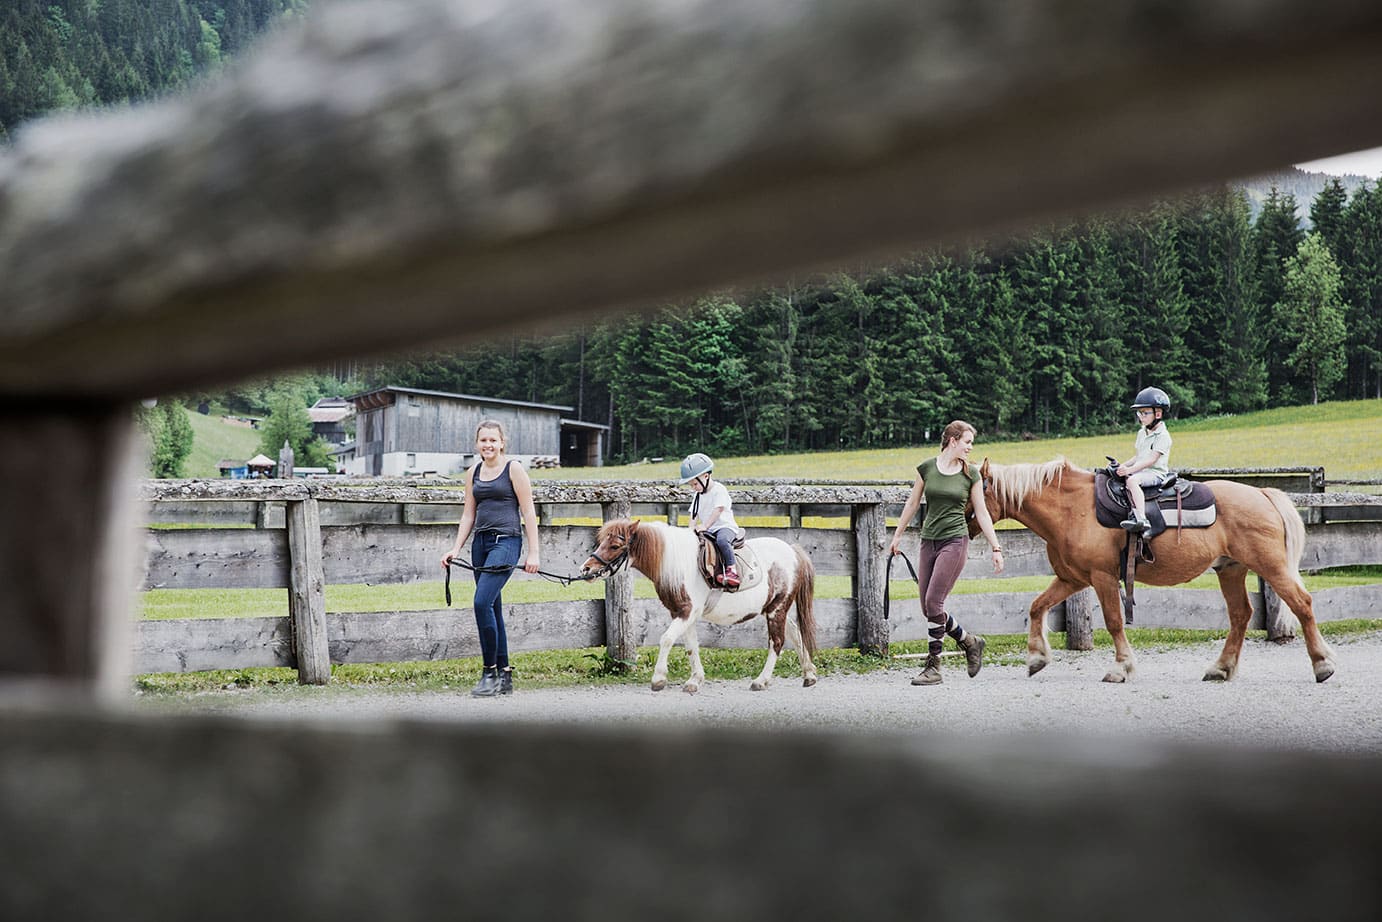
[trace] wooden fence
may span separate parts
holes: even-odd
[[[144,589],[288,588],[287,617],[142,621],[135,641],[138,672],[180,672],[262,666],[296,666],[302,682],[328,682],[331,664],[435,660],[479,654],[469,608],[443,608],[440,588],[435,610],[362,613],[325,612],[324,584],[382,584],[440,580],[439,559],[452,542],[462,508],[458,490],[408,484],[350,485],[273,481],[150,481],[143,486],[149,524]],[[751,480],[735,493],[739,517],[784,523],[752,530],[804,546],[820,575],[851,577],[851,597],[817,600],[818,644],[886,655],[890,640],[922,640],[927,631],[917,603],[895,605],[884,620],[884,587],[890,526],[909,489],[900,484],[800,484]],[[656,599],[633,599],[631,572],[607,581],[605,599],[505,605],[511,650],[522,651],[605,646],[612,657],[628,661],[638,647],[655,643],[668,619]],[[678,522],[686,497],[662,484],[537,482],[535,488],[545,571],[574,576],[594,546],[595,526],[589,523],[632,514]],[[1309,519],[1306,568],[1382,563],[1382,498],[1306,492],[1293,495]],[[1221,627],[1227,622],[1219,591],[1139,588],[1138,626]],[[992,633],[1025,632],[1032,592],[966,594],[955,602],[956,612],[971,629]],[[1354,587],[1316,593],[1316,615],[1323,620],[1357,617],[1380,606],[1380,587]],[[1067,631],[1071,647],[1088,650],[1097,616],[1091,589],[1053,611],[1050,629]],[[1005,533],[1007,577],[1050,574],[1043,541],[1024,529]],[[759,647],[765,643],[763,625],[756,621],[730,627],[701,623],[701,644],[708,647]],[[1254,626],[1290,636],[1294,619],[1261,584],[1254,595]],[[988,557],[975,548],[961,578],[992,577]],[[1214,471],[1213,476],[1239,476],[1259,482],[1298,474]],[[910,579],[900,564],[892,572],[893,579]],[[824,527],[805,527],[805,520],[824,520]]]
[[[314,4],[309,18],[182,98],[28,127],[0,156],[0,583],[6,587],[0,734],[0,918],[226,918],[407,918],[493,906],[508,919],[697,917],[729,905],[748,917],[1067,919],[1106,913],[1157,921],[1211,911],[1223,919],[1330,918],[1372,918],[1379,899],[1378,756],[1236,751],[1049,735],[1041,752],[1026,740],[905,740],[877,734],[749,734],[719,726],[676,735],[645,730],[257,722],[141,716],[95,703],[127,698],[136,457],[129,410],[138,400],[332,359],[471,340],[855,261],[1382,144],[1382,7],[1357,0],[1071,0],[1061,3],[858,0],[852,3],[516,0],[503,4],[361,2]],[[949,885],[917,888],[918,830],[944,833]],[[299,611],[313,609],[330,557],[280,571]],[[306,493],[284,522],[299,541],[332,531]],[[1112,824],[1089,800],[1117,777]],[[317,648],[325,614],[293,634]],[[1033,836],[1070,874],[1031,859]]]

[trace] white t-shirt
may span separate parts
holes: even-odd
[[[723,507],[723,511],[710,529],[716,531],[727,527],[739,530],[732,512],[732,503],[729,492],[721,482],[712,480],[710,487],[704,494],[698,494],[693,497],[688,510],[691,520],[703,525],[710,519],[717,507]]]

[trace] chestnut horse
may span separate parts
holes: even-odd
[[[656,692],[666,687],[669,649],[682,638],[690,660],[691,674],[682,690],[696,693],[705,679],[695,626],[698,619],[721,625],[737,624],[763,614],[768,626],[769,650],[765,666],[750,686],[755,692],[767,688],[785,640],[789,638],[798,651],[805,687],[813,686],[818,679],[811,657],[817,647],[813,613],[814,569],[803,549],[772,537],[753,538],[747,545],[757,556],[765,577],[755,586],[734,592],[712,591],[698,570],[699,540],[690,528],[674,528],[662,522],[621,519],[605,523],[597,534],[597,547],[581,569],[585,577],[606,577],[627,563],[652,581],[659,599],[671,615],[671,624],[661,636],[651,687]],[[796,621],[786,617],[795,602]]]
[[[1177,586],[1213,568],[1228,608],[1230,630],[1221,653],[1204,674],[1205,681],[1233,679],[1252,610],[1245,583],[1249,569],[1265,580],[1299,619],[1317,683],[1325,681],[1334,673],[1333,653],[1320,634],[1314,618],[1312,601],[1299,576],[1305,533],[1302,520],[1285,494],[1279,490],[1219,480],[1207,482],[1216,499],[1217,520],[1207,528],[1169,529],[1151,542],[1155,563],[1138,563],[1136,581],[1158,586]],[[986,504],[993,521],[1012,517],[1045,541],[1055,580],[1031,603],[1027,662],[1030,676],[1049,664],[1051,654],[1043,626],[1048,609],[1085,587],[1093,586],[1115,646],[1116,664],[1103,681],[1123,682],[1135,673],[1135,657],[1125,634],[1119,595],[1119,562],[1126,535],[1122,530],[1103,527],[1095,519],[1094,474],[1059,459],[1041,464],[996,465],[985,459],[981,467]]]

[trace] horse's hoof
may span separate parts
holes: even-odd
[[[663,690],[667,684],[667,679],[654,679],[651,684],[651,690],[655,692]]]
[[[694,694],[698,693],[700,687],[698,683],[688,682],[683,685],[682,691],[689,694]]]
[[[1207,669],[1203,677],[1203,681],[1220,681],[1227,682],[1233,678],[1233,670],[1216,662]]]
[[[814,676],[810,676],[808,677],[804,677],[803,682],[803,687],[811,687],[815,686],[817,682],[817,678]]]
[[[1329,679],[1335,672],[1334,665],[1329,661],[1325,660],[1315,663],[1313,666],[1315,677],[1317,683],[1322,683]]]
[[[1029,660],[1028,665],[1028,675],[1030,677],[1038,673],[1048,665],[1048,661],[1043,659],[1038,660]]]
[[[768,687],[766,682],[760,682],[756,680],[751,683],[751,690],[756,691],[763,691]]]
[[[1127,677],[1122,671],[1114,670],[1108,673],[1103,677],[1102,682],[1109,683],[1120,684],[1127,682]]]

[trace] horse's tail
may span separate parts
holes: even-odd
[[[812,563],[802,547],[793,544],[793,549],[798,560],[796,589],[794,599],[798,623],[802,637],[802,642],[808,656],[815,656],[817,649],[816,626],[813,613],[815,571]]]
[[[1304,588],[1299,571],[1299,564],[1303,555],[1305,540],[1305,527],[1301,517],[1287,495],[1277,488],[1262,488],[1262,492],[1278,511],[1285,527],[1286,561],[1297,584]]]

